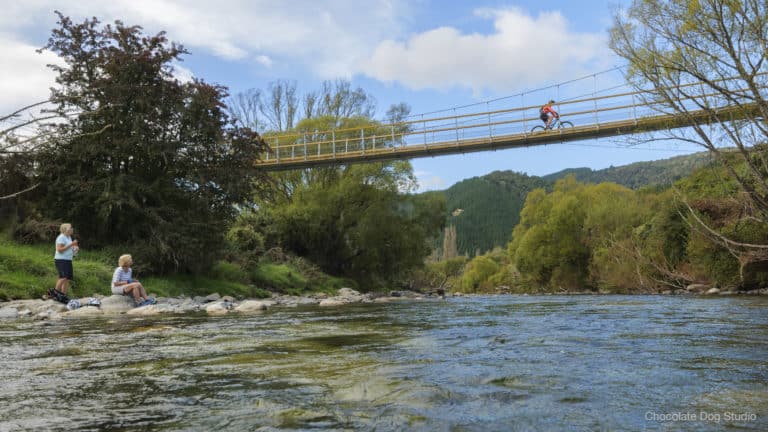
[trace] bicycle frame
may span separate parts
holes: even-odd
[[[544,130],[553,130],[557,128],[562,126],[562,124],[561,117],[557,116],[559,117],[554,118],[548,127],[546,126],[545,126]]]

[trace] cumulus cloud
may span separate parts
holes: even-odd
[[[299,63],[313,71],[322,78],[336,78],[340,76],[350,76],[355,72],[354,67],[382,38],[400,33],[402,17],[408,14],[410,1],[404,0],[371,0],[364,2],[349,0],[322,2],[311,0],[294,0],[282,3],[271,0],[220,0],[213,2],[206,0],[114,0],[107,2],[100,0],[38,0],[15,3],[13,13],[21,17],[40,17],[52,27],[55,23],[54,8],[71,17],[77,22],[86,17],[96,16],[105,23],[120,19],[125,23],[142,25],[147,32],[167,31],[169,38],[183,43],[193,53],[202,51],[229,60],[255,58],[257,64],[268,67],[276,56]],[[15,24],[7,18],[0,18],[0,26],[20,28],[31,23],[22,18]]]
[[[579,33],[570,30],[566,19],[558,12],[549,12],[533,17],[516,8],[501,10],[482,9],[475,12],[478,17],[493,20],[494,30],[491,34],[465,33],[451,27],[440,27],[414,35],[404,42],[390,39],[381,42],[370,57],[360,64],[360,71],[373,78],[388,82],[399,81],[411,89],[468,87],[477,92],[487,89],[507,91],[550,80],[562,80],[594,68],[610,56],[607,46],[607,35],[600,33]]]
[[[59,62],[59,58],[50,52],[36,53],[37,47],[15,39],[6,35],[0,35],[0,58],[4,59],[0,63],[0,110],[0,115],[8,114],[28,105],[47,99],[50,95],[50,87],[54,84],[55,74],[45,65]]]
[[[281,3],[270,0],[139,0],[30,0],[9,5],[10,14],[0,15],[0,31],[12,36],[15,43],[0,43],[0,58],[4,59],[2,83],[14,96],[32,92],[45,94],[54,81],[44,62],[33,50],[43,45],[55,23],[54,10],[59,10],[77,22],[94,15],[107,24],[119,18],[126,24],[143,26],[146,34],[166,30],[170,40],[181,42],[193,55],[204,53],[232,62],[244,62],[255,68],[273,68],[277,70],[303,70],[320,79],[349,78],[361,74],[386,82],[399,82],[411,89],[463,87],[504,91],[515,90],[527,85],[573,78],[586,70],[593,71],[602,56],[608,57],[605,34],[573,32],[559,12],[542,13],[534,18],[517,9],[475,11],[477,17],[493,22],[493,30],[487,34],[466,32],[452,27],[440,27],[404,38],[411,12],[420,3],[407,0],[332,1],[296,0]],[[191,79],[193,72],[176,67],[179,78]]]

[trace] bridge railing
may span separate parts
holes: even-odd
[[[264,163],[278,164],[282,162],[339,159],[352,155],[358,156],[397,150],[405,148],[456,145],[482,140],[495,140],[499,137],[528,136],[534,126],[544,124],[539,118],[539,104],[456,115],[415,119],[398,123],[324,131],[311,131],[264,137],[272,149],[263,159]],[[652,93],[633,91],[564,101],[556,104],[555,108],[560,114],[562,119],[572,122],[577,129],[590,128],[598,129],[603,125],[629,121],[637,122],[645,118],[665,115],[665,104],[654,101]],[[724,107],[734,102],[725,100],[718,93],[706,92],[707,88],[698,82],[680,86],[681,89],[699,86],[691,89],[690,94],[682,93],[677,102],[687,109],[696,110],[703,104],[713,107]],[[564,133],[555,131],[547,133]]]

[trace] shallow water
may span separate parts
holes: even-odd
[[[619,296],[531,297],[504,296],[354,305],[335,308],[275,308],[260,315],[209,317],[201,314],[150,318],[73,319],[50,323],[16,320],[0,321],[0,430],[146,430],[179,431],[367,430],[480,431],[538,430],[768,430],[768,297],[689,298],[658,296],[627,297]]]

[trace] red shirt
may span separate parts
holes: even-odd
[[[551,106],[547,105],[546,105],[542,107],[541,112],[544,113],[550,113],[556,117],[558,117],[558,113],[551,108]]]

